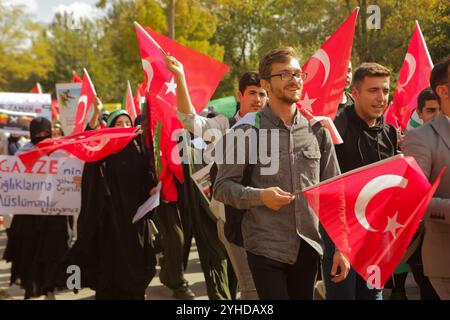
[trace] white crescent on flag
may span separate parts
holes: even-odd
[[[153,78],[154,72],[150,62],[145,59],[142,59],[142,62],[143,68],[147,78],[146,88],[146,92],[149,92],[150,85]]]
[[[370,201],[375,195],[383,190],[394,187],[399,187],[404,188],[408,185],[408,180],[401,176],[397,175],[383,175],[375,178],[370,181],[364,186],[359,194],[355,204],[355,214],[358,221],[363,227],[369,231],[375,232],[379,231],[370,226],[367,220],[366,213],[366,208]]]
[[[330,60],[328,55],[326,51],[322,49],[317,50],[312,57],[314,57],[319,60],[323,64],[325,72],[325,77],[324,79],[321,87],[323,87],[325,84],[329,76],[330,70]]]
[[[415,72],[416,68],[416,61],[413,55],[407,53],[404,61],[408,63],[408,76],[404,84],[399,84],[399,86],[404,87],[407,85],[413,76]]]
[[[87,95],[84,95],[79,98],[77,109],[81,107],[82,103],[83,105],[83,112],[82,116],[79,121],[78,124],[80,124],[84,122],[85,120],[87,109],[87,105],[88,99]]]

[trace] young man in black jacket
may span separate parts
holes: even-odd
[[[348,106],[336,118],[334,122],[344,142],[345,143],[335,146],[337,156],[340,167],[342,173],[391,157],[398,153],[397,132],[394,127],[385,123],[383,114],[388,104],[389,87],[391,72],[385,67],[375,63],[363,63],[355,72],[353,79],[352,94],[355,100],[354,105]],[[382,290],[369,289],[363,278],[352,269],[344,281],[337,283],[332,282],[329,275],[334,251],[334,245],[322,229],[325,245],[323,265],[327,299],[352,300],[362,299],[367,300],[382,299]]]

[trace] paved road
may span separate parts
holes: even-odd
[[[196,299],[203,300],[207,299],[205,282],[201,268],[196,247],[194,242],[191,251],[188,266],[185,276],[189,283],[193,291],[196,295]],[[16,285],[9,287],[10,271],[10,263],[6,263],[3,259],[0,262],[0,300],[22,300],[24,295],[24,290]],[[159,266],[157,266],[157,274],[151,282],[146,292],[147,298],[149,300],[172,300],[172,291],[162,285],[158,278]],[[94,298],[94,291],[87,289],[81,289],[78,294],[76,294],[69,290],[56,293],[56,300],[82,300],[86,299],[90,300]],[[6,234],[4,230],[0,230],[0,258],[2,257],[6,244]],[[35,300],[43,300],[44,296],[34,299]]]
[[[188,266],[185,277],[189,282],[191,288],[196,295],[196,299],[203,300],[207,299],[205,283],[196,247],[194,242],[191,251]],[[10,269],[10,264],[1,259],[0,264],[0,300],[22,300],[24,295],[24,291],[16,285],[9,287]],[[171,290],[163,286],[158,278],[159,266],[157,266],[157,274],[151,282],[146,292],[147,300],[173,300]],[[68,290],[56,293],[56,300],[90,300],[94,298],[94,292],[89,289],[81,289],[77,295]],[[419,290],[415,284],[411,274],[409,274],[406,285],[407,293],[410,300],[419,300]],[[2,257],[6,244],[6,234],[4,230],[0,230],[0,258]],[[389,297],[389,290],[385,290],[385,298]],[[34,299],[37,300],[43,300],[44,296]]]

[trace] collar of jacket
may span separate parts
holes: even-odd
[[[266,104],[263,109],[262,112],[276,127],[282,128],[286,128],[286,126],[282,120],[273,112],[269,104]],[[293,125],[296,124],[300,123],[300,121],[302,116],[296,107],[293,121]]]

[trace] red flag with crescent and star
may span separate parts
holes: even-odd
[[[38,81],[31,91],[31,93],[42,94],[43,92],[42,88],[39,82]]]
[[[173,134],[177,129],[182,129],[182,125],[177,116],[177,110],[176,83],[174,77],[165,67],[164,58],[169,53],[182,63],[185,71],[187,85],[190,97],[195,110],[199,112],[206,106],[220,81],[229,69],[228,66],[214,59],[182,45],[177,42],[135,22],[135,26],[145,77],[144,89],[146,93],[148,102],[152,135],[155,136],[158,122],[162,123],[160,139],[162,153],[169,153],[162,156],[167,162],[163,164],[163,171],[160,177],[165,179],[162,183],[163,198],[167,201],[177,201],[176,187],[172,178],[173,173],[181,183],[184,180],[178,152],[171,152],[178,149]]]
[[[54,139],[49,138],[37,144],[35,149],[19,154],[19,157],[27,168],[32,168],[38,159],[43,156],[48,156],[58,150],[64,150],[72,154],[76,157],[83,161],[92,162],[100,160],[111,154],[119,152],[137,135],[136,128],[108,128],[96,130],[91,130]]]
[[[366,280],[376,280],[371,284],[378,288],[383,286],[401,261],[431,198],[440,182],[440,175],[432,186],[413,157],[400,155],[370,165],[359,168],[304,190],[303,194],[311,208],[318,217],[325,230],[339,250],[345,254],[354,270]]]
[[[86,69],[84,69],[84,73],[83,78],[81,90],[76,109],[75,125],[72,133],[74,134],[79,133],[84,131],[85,129],[86,118],[90,107],[94,101],[96,96],[96,92],[88,73]]]
[[[302,67],[303,71],[307,73],[307,78],[304,82],[303,87],[302,97],[299,103],[303,108],[311,112],[316,116],[325,116],[334,119],[345,87],[348,67],[350,61],[353,43],[355,27],[359,8],[356,8],[352,14]]]
[[[141,115],[141,107],[143,104],[143,99],[145,99],[145,93],[143,90],[144,85],[143,83],[139,83],[136,90],[134,97],[134,106],[135,104],[136,115]]]
[[[79,76],[75,70],[72,71],[73,76],[72,81],[74,83],[81,83],[82,81],[82,80]]]
[[[405,131],[407,125],[412,113],[417,106],[417,97],[423,89],[429,86],[431,72],[433,68],[433,64],[424,39],[418,21],[416,23],[402,67],[400,71],[392,106],[391,111],[401,126],[402,131]]]
[[[131,117],[132,122],[133,124],[135,120],[137,115],[136,110],[134,99],[131,87],[129,80],[127,80],[127,86],[123,104],[121,109],[125,109]]]
[[[384,114],[385,122],[393,126],[397,129],[399,128],[398,121],[398,120],[394,114],[394,110],[392,106],[393,104],[392,100],[391,102],[388,106],[384,112]]]

